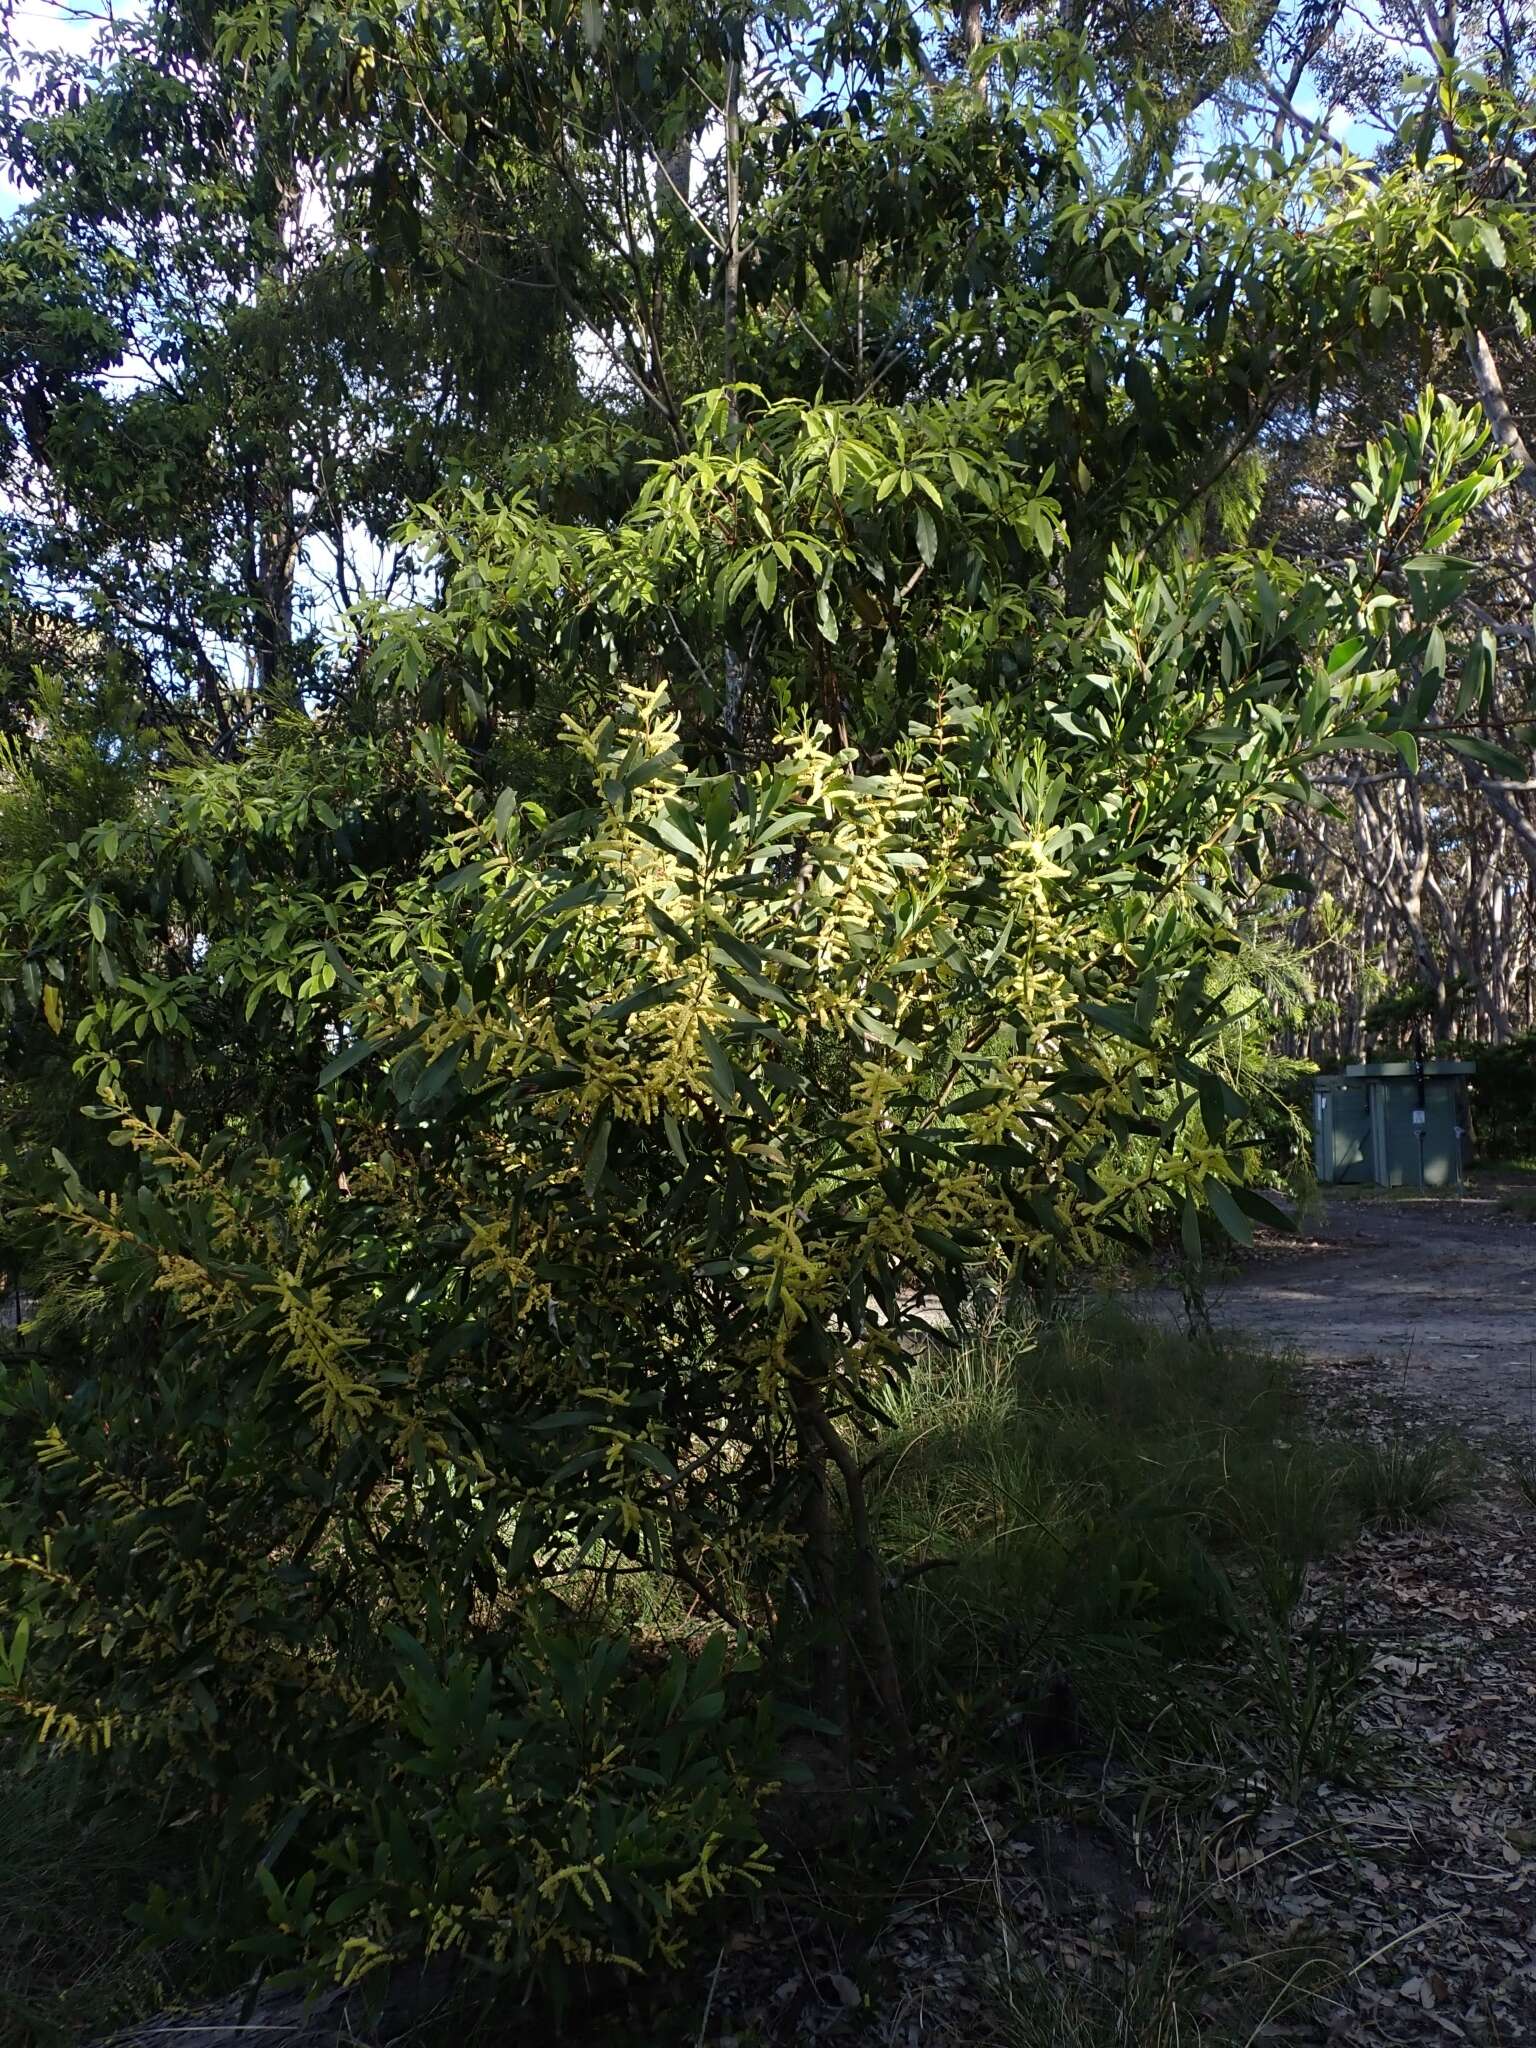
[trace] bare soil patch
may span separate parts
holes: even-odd
[[[1497,1180],[1455,1197],[1421,1198],[1363,1192],[1322,1197],[1292,1239],[1265,1232],[1255,1253],[1210,1283],[1207,1304],[1217,1325],[1243,1331],[1260,1343],[1319,1361],[1378,1360],[1392,1369],[1374,1381],[1378,1402],[1405,1401],[1478,1440],[1521,1432],[1536,1440],[1536,1223],[1504,1207],[1510,1190]],[[1171,1302],[1166,1290],[1151,1290],[1147,1306],[1166,1314]]]

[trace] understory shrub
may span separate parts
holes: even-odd
[[[977,1280],[1026,1294],[1173,1223],[1193,1259],[1205,1214],[1235,1237],[1263,1215],[1261,1129],[1235,1082],[1228,890],[1264,867],[1266,829],[1324,753],[1368,739],[1402,752],[1400,671],[1433,631],[1375,586],[1412,469],[1415,544],[1442,547],[1502,475],[1475,422],[1428,401],[1368,457],[1357,498],[1379,552],[1327,577],[1273,559],[1112,556],[1091,618],[1040,623],[1035,574],[1055,543],[1056,502],[1003,451],[1028,390],[991,382],[926,411],[775,401],[744,422],[718,392],[692,412],[691,440],[614,527],[540,528],[525,498],[492,509],[473,577],[454,531],[433,631],[489,646],[584,594],[549,644],[576,679],[607,648],[599,705],[566,727],[586,807],[553,822],[527,793],[491,786],[477,751],[400,700],[427,626],[379,619],[381,693],[358,731],[278,714],[239,759],[163,763],[132,806],[3,880],[0,982],[8,1035],[0,1230],[38,1307],[0,1405],[5,1735],[75,1751],[100,1778],[152,1777],[220,1882],[219,1939],[269,1966],[351,1977],[445,1946],[563,1996],[576,1976],[665,1958],[711,1898],[763,1871],[753,1813],[772,1777],[775,1710],[874,1716],[900,1748],[908,1716],[858,1435],[912,1372],[907,1342],[934,1300],[962,1327]],[[923,586],[927,707],[870,757],[800,711],[725,772],[687,745],[654,622],[712,590],[773,620],[786,708],[856,602],[933,560],[937,530],[907,518],[912,491],[942,507],[966,574]],[[1078,1607],[1085,1636],[1146,1614],[1199,1625],[1221,1596],[1200,1560],[1251,1511],[1236,1488],[1189,1513],[1171,1446],[1161,1494],[1057,1421],[1068,1553],[1094,1557]],[[779,583],[734,528],[743,501],[820,563],[816,595]],[[1034,682],[983,695],[997,645],[1031,641]],[[866,589],[842,506],[889,562]],[[159,1925],[209,1930],[185,1893],[156,1907]],[[805,1611],[826,1623],[801,1665],[784,1654]],[[1058,1399],[1040,1362],[1024,1371],[1023,1409]],[[1021,1586],[1046,1551],[1018,1534]]]
[[[9,1724],[153,1772],[224,1871],[245,1872],[225,1924],[273,1965],[304,1957],[344,1976],[418,1946],[458,1945],[561,1987],[571,1968],[640,1965],[719,1887],[760,1870],[750,1813],[772,1771],[767,1713],[722,1636],[771,1642],[780,1611],[845,1618],[814,1657],[813,1704],[844,1713],[863,1673],[898,1737],[905,1706],[883,1612],[883,1568],[845,1429],[908,1369],[902,1338],[925,1297],[963,1317],[967,1274],[1008,1261],[1022,1279],[1102,1253],[1111,1232],[1204,1200],[1239,1221],[1243,1108],[1200,1050],[1225,1027],[1205,989],[1206,917],[1148,902],[1130,874],[1052,821],[1061,800],[1029,749],[1009,754],[995,722],[957,695],[886,774],[795,733],[753,776],[703,778],[683,763],[659,692],[642,693],[578,743],[592,768],[595,809],[547,830],[514,804],[485,804],[441,739],[419,749],[411,771],[460,822],[379,907],[355,897],[346,925],[283,872],[284,841],[314,806],[316,762],[278,751],[265,788],[208,767],[172,785],[156,811],[102,833],[27,885],[33,928],[81,943],[94,976],[100,883],[75,881],[109,832],[150,873],[198,826],[238,801],[272,876],[202,904],[202,952],[175,988],[120,973],[71,990],[85,1171],[60,1153],[13,1154],[6,1199],[40,1294],[27,1369],[6,1384],[6,1566],[14,1644],[4,1686]],[[265,1117],[166,1106],[180,1039],[206,1050],[274,992],[299,1004],[308,1105],[291,1080]],[[724,1633],[661,1676],[635,1663],[645,1626],[635,1582],[673,1588]],[[830,1505],[835,1490],[856,1530],[852,1574],[840,1574]],[[1128,1602],[1163,1547],[1148,1524],[1145,1555],[1125,1559]],[[1041,866],[1083,866],[1084,888],[1046,891]],[[119,945],[154,902],[117,901]]]
[[[1218,1634],[1244,1543],[1300,1550],[1306,1472],[1241,1480],[1241,1435],[1168,1357],[1124,1375],[1100,1341],[1017,1352],[1008,1391],[941,1382],[910,1344],[937,1311],[962,1333],[982,1292],[1042,1302],[1128,1244],[1247,1237],[1294,1124],[1261,1048],[1297,984],[1251,943],[1297,886],[1278,828],[1343,754],[1418,768],[1416,730],[1437,720],[1489,775],[1524,775],[1497,707],[1495,636],[1466,624],[1480,569],[1450,550],[1516,474],[1480,416],[1425,391],[1335,482],[1343,530],[1281,552],[1255,540],[1270,428],[1380,384],[1393,350],[1528,322],[1533,218],[1518,183],[1524,104],[1457,71],[1379,176],[1251,130],[1189,175],[1178,133],[1107,50],[1022,15],[992,54],[899,7],[334,6],[330,0],[145,1],[108,30],[101,63],[57,55],[6,78],[0,156],[31,195],[0,227],[0,725],[0,1267],[36,1307],[0,1389],[0,1746],[78,1771],[86,1801],[152,1785],[179,1846],[149,1919],[243,1967],[355,1982],[445,1951],[537,2004],[670,1958],[719,1897],[762,1881],[761,1819],[793,1723],[910,1747],[909,1695],[1005,1686],[1041,1625],[1064,1616],[1086,1685],[1130,1646]],[[891,1405],[923,1401],[946,1439],[867,1462]]]
[[[1476,1070],[1471,1086],[1474,1137],[1480,1156],[1497,1161],[1536,1160],[1536,1032],[1526,1032],[1502,1044],[1460,1043],[1450,1049],[1454,1057],[1474,1061]]]

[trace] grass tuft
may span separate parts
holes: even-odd
[[[1134,1929],[1118,1950],[1104,1943],[1078,1971],[1046,1971],[1027,1959],[1017,1960],[997,1996],[998,2033],[1006,2048],[1248,2048],[1270,2038],[1297,2038],[1286,2024],[1310,2017],[1337,1973],[1335,1963],[1321,1951],[1267,1949],[1256,1929],[1224,1929],[1223,1958],[1241,1946],[1241,1963],[1200,1955],[1199,1950],[1211,1937],[1213,1922],[1197,1905],[1178,1901]]]
[[[0,1839],[5,1845],[0,1884],[0,2040],[49,2048],[113,2029],[175,2000],[176,1956],[163,1950],[152,1956],[131,1916],[167,1871],[168,1844],[154,1808],[85,1800],[73,1758],[60,1754],[18,1773],[5,1758],[0,1769]]]
[[[1170,1658],[1190,1659],[1232,1641],[1246,1608],[1265,1609],[1276,1583],[1299,1588],[1306,1564],[1348,1531],[1335,1457],[1307,1439],[1288,1367],[1233,1340],[1154,1329],[1112,1311],[1033,1328],[999,1324],[956,1351],[936,1346],[917,1360],[896,1404],[877,1508],[880,1538],[901,1589],[894,1617],[905,1671],[921,1714],[1009,1714],[1036,1750],[1068,1746],[1071,1735],[1147,1725],[1176,1695],[1182,1712],[1193,1690],[1175,1682]]]
[[[1467,1499],[1478,1471],[1477,1459],[1461,1440],[1445,1434],[1421,1437],[1402,1435],[1355,1446],[1348,1457],[1344,1478],[1345,1491],[1365,1525],[1382,1529],[1402,1529],[1440,1524]]]

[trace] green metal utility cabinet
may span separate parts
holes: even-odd
[[[1319,1183],[1370,1184],[1374,1177],[1370,1086],[1367,1080],[1338,1076],[1318,1076],[1314,1083],[1314,1168]]]
[[[1476,1067],[1473,1062],[1436,1059],[1349,1065],[1341,1075],[1317,1077],[1314,1083],[1314,1163],[1319,1184],[1354,1182],[1389,1187],[1446,1188],[1462,1183],[1466,1084]]]

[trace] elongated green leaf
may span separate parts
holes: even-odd
[[[320,1071],[317,1084],[323,1089],[364,1061],[373,1057],[383,1049],[382,1043],[357,1038],[344,1045]]]
[[[604,1114],[596,1124],[583,1167],[582,1179],[584,1190],[589,1199],[595,1196],[605,1173],[613,1126],[612,1115]]]
[[[1252,1226],[1228,1188],[1218,1180],[1209,1177],[1204,1184],[1204,1194],[1210,1210],[1222,1227],[1234,1241],[1246,1245],[1252,1243]]]
[[[1082,1014],[1092,1022],[1116,1036],[1146,1049],[1151,1049],[1153,1041],[1149,1030],[1138,1018],[1134,1010],[1126,1005],[1083,1002],[1079,1007]]]
[[[1447,733],[1439,736],[1447,747],[1501,778],[1523,780],[1530,774],[1530,762],[1506,747],[1475,735]]]
[[[1180,1223],[1181,1241],[1185,1257],[1191,1266],[1198,1268],[1203,1263],[1203,1247],[1200,1227],[1198,1206],[1192,1197],[1186,1197],[1182,1205]]]

